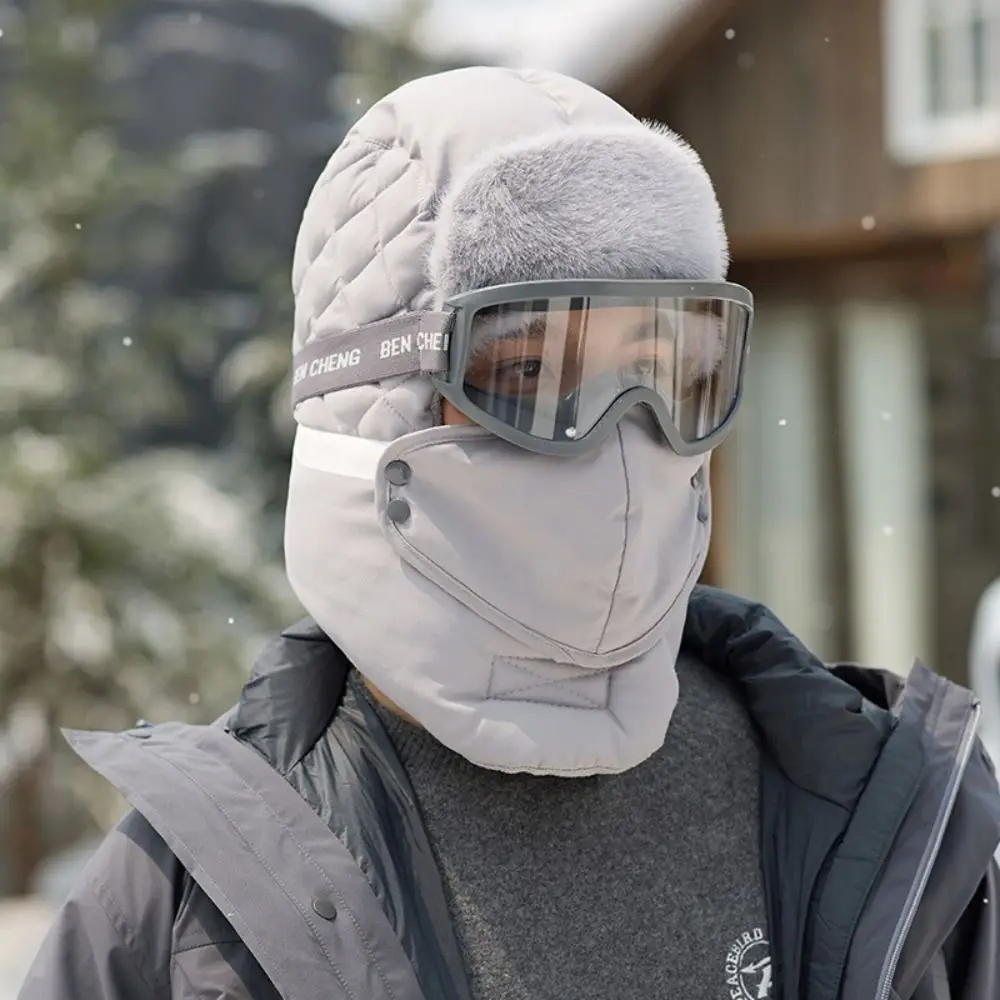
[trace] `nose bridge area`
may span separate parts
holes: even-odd
[[[701,515],[706,489],[698,472],[705,466],[705,457],[680,457],[655,438],[657,430],[643,405],[628,409],[609,441],[607,475],[615,475],[621,485],[624,507],[621,559],[596,653],[606,653],[635,640],[653,643],[659,637],[676,602],[685,597],[699,573],[707,551],[709,524]]]
[[[629,427],[644,434],[650,442],[660,449],[668,449],[660,417],[650,390],[637,389],[632,390],[623,397],[626,405],[618,420],[619,437],[623,450],[626,446],[623,428]]]

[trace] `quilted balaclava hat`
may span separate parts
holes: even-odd
[[[708,534],[704,457],[682,459],[629,429],[592,464],[528,456],[471,428],[442,428],[433,386],[426,376],[408,375],[304,400],[296,409],[297,437],[286,524],[286,556],[290,581],[306,608],[365,676],[445,743],[484,767],[566,775],[621,770],[643,759],[661,744],[677,693],[673,669],[688,595],[704,560]],[[356,123],[319,178],[305,210],[294,257],[295,349],[401,313],[436,308],[451,294],[492,285],[545,278],[724,279],[728,261],[725,233],[713,187],[696,154],[669,130],[642,124],[611,99],[582,83],[555,73],[471,67],[414,80],[376,104]],[[605,554],[594,537],[594,563],[572,549],[524,569],[543,596],[566,587],[567,559],[580,557],[578,611],[585,621],[588,602],[611,601],[602,633],[577,642],[570,616],[550,628],[534,615],[544,599],[514,613],[518,600],[498,593],[506,550],[495,547],[481,561],[472,549],[507,531],[501,521],[482,521],[486,510],[510,509],[499,498],[528,468],[540,511],[576,475],[580,531],[593,535],[585,504],[613,479],[628,501],[606,496],[612,522],[619,514],[631,542],[616,536]],[[410,538],[385,520],[387,465],[403,456],[412,468]],[[605,568],[615,587],[599,598],[596,583]],[[555,503],[550,518],[575,524]],[[481,518],[463,535],[462,515]],[[652,495],[672,494],[656,511]],[[622,479],[623,457],[631,468],[629,481]]]

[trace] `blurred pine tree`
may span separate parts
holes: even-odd
[[[122,728],[140,718],[209,721],[231,704],[264,636],[296,614],[280,566],[262,550],[260,519],[266,496],[255,484],[253,455],[180,448],[129,448],[126,441],[138,428],[176,413],[185,403],[176,381],[176,359],[214,350],[203,312],[193,301],[158,297],[153,309],[121,274],[155,269],[172,253],[169,208],[187,186],[203,182],[206,167],[181,154],[151,160],[125,150],[116,137],[119,114],[104,77],[114,68],[115,51],[102,43],[115,0],[41,0],[0,22],[0,60],[5,78],[0,109],[0,733],[24,732],[24,718],[35,718],[43,738],[26,761],[0,739],[0,794],[8,821],[9,889],[22,892],[51,843],[44,820],[50,804],[71,791],[101,825],[108,825],[119,805],[101,781],[75,763],[57,735],[58,727]]]

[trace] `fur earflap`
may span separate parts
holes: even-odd
[[[481,287],[528,280],[586,278],[723,280],[728,268],[728,246],[720,208],[710,179],[694,149],[663,125],[639,124],[612,127],[566,127],[497,148],[477,159],[452,181],[441,202],[428,261],[428,276],[440,298]]]

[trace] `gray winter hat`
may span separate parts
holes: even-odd
[[[726,236],[714,188],[695,151],[668,129],[639,121],[614,101],[581,82],[550,72],[475,67],[442,73],[410,82],[373,106],[350,131],[317,182],[306,207],[295,250],[293,273],[295,308],[294,349],[406,311],[438,307],[447,296],[479,287],[535,279],[598,278],[722,280],[729,264]],[[296,410],[296,421],[310,427],[387,441],[438,422],[433,389],[428,378],[413,374],[306,400]]]

